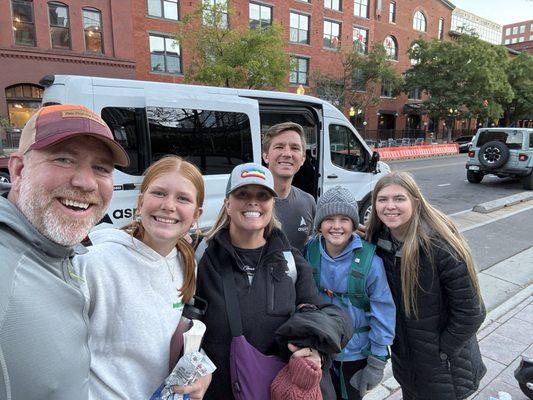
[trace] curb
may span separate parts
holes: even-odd
[[[488,312],[487,316],[481,326],[478,330],[478,332],[493,322],[497,320],[510,311],[529,297],[533,295],[533,285],[530,284],[526,287],[502,303],[492,310]]]
[[[533,199],[533,192],[529,191],[525,191],[514,195],[483,203],[474,206],[472,211],[482,213],[488,213],[523,202]]]

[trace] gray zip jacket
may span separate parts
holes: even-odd
[[[86,251],[81,245],[74,248],[60,246],[40,234],[18,209],[6,198],[10,185],[0,183],[0,400],[21,399],[27,400],[40,399],[56,400],[88,399],[88,390],[90,355],[88,348],[88,320],[84,297],[74,276],[70,273],[72,255]]]

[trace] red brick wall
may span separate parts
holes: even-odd
[[[5,99],[5,88],[15,84],[26,83],[38,84],[39,80],[46,74],[73,74],[128,78],[134,78],[134,53],[131,44],[132,31],[131,4],[127,1],[91,0],[62,0],[69,8],[71,50],[51,49],[47,0],[33,0],[36,41],[36,47],[15,45],[12,32],[12,24],[11,1],[0,1],[0,115],[7,115],[7,105]],[[96,8],[101,11],[102,19],[104,54],[86,53],[82,20],[82,7]]]
[[[369,19],[354,16],[354,0],[342,0],[342,11],[325,9],[323,0],[313,0],[309,3],[296,0],[258,0],[256,1],[273,7],[273,20],[284,27],[288,53],[310,58],[310,76],[315,70],[331,73],[340,73],[341,68],[339,52],[323,48],[323,19],[327,18],[342,23],[341,32],[341,41],[345,47],[352,44],[352,30],[354,25],[369,29],[370,47],[374,41],[382,42],[387,35],[392,34],[398,40],[399,58],[395,64],[399,72],[403,72],[411,65],[406,53],[412,40],[421,35],[427,39],[438,37],[438,18],[444,18],[444,26],[445,38],[448,38],[452,11],[439,0],[397,0],[396,24],[388,23],[389,0],[382,0],[381,18],[376,16],[376,0],[369,0]],[[146,0],[132,0],[135,57],[137,65],[136,76],[139,79],[173,82],[181,82],[184,78],[180,75],[160,74],[150,72],[150,61],[148,32],[154,32],[172,34],[176,29],[175,22],[149,17],[148,18]],[[310,14],[310,45],[289,44],[289,14],[291,10]],[[367,112],[368,129],[376,129],[378,122],[376,114],[377,110],[392,110],[398,113],[396,120],[396,129],[405,128],[405,117],[402,112],[403,106],[407,101],[407,96],[403,95],[395,99],[383,99],[380,105]],[[248,26],[248,0],[231,0],[233,14],[230,18],[230,26]],[[412,27],[413,13],[419,9],[424,13],[427,19],[427,33],[416,32]],[[196,8],[199,0],[186,0],[180,2],[180,17]],[[187,52],[182,50],[182,65],[185,70],[189,61]],[[295,92],[296,85],[289,85],[287,76],[287,90]],[[306,88],[307,93],[311,93],[313,88]]]

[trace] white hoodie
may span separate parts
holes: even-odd
[[[180,319],[182,310],[181,295],[178,290],[183,285],[183,266],[175,248],[165,258],[145,244],[123,231],[115,229],[102,229],[89,234],[93,244],[88,253],[74,258],[74,271],[83,280],[82,289],[86,297],[90,320],[90,332],[89,345],[91,353],[90,385],[89,394],[90,399],[148,399],[168,375],[169,351],[171,338]]]

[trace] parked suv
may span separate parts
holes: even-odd
[[[467,174],[467,180],[471,183],[480,183],[486,174],[493,174],[499,177],[508,177],[521,178],[525,190],[533,190],[533,128],[480,128],[473,139],[466,164]]]

